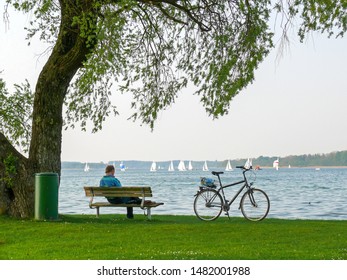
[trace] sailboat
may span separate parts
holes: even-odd
[[[121,171],[125,171],[126,168],[124,162],[123,164],[123,160],[120,164],[120,169]]]
[[[89,163],[86,163],[84,168],[84,172],[89,172],[90,168],[88,164]]]
[[[178,165],[178,167],[177,167],[179,171],[186,171],[186,167],[185,166],[184,161],[181,160]]]
[[[174,168],[173,162],[172,160],[169,166],[168,171],[175,171]]]
[[[155,161],[153,161],[150,168],[150,171],[153,172],[157,171],[157,166]]]
[[[276,158],[278,159],[274,161],[273,164],[273,169],[274,167],[277,171],[279,168],[279,158]]]
[[[192,162],[190,160],[189,162],[188,166],[188,170],[191,170],[189,171],[193,170]]]
[[[203,171],[208,171],[209,170],[207,164],[206,160],[203,166]]]
[[[225,170],[226,171],[232,171],[233,169],[231,165],[230,160],[228,160]]]
[[[246,169],[250,169],[252,166],[252,160],[248,158],[244,166]]]

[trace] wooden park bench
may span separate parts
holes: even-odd
[[[90,198],[89,207],[92,209],[96,208],[96,214],[98,218],[99,216],[101,207],[139,207],[147,212],[147,217],[150,221],[151,217],[151,208],[159,206],[165,203],[157,203],[145,199],[153,196],[151,188],[147,186],[141,187],[135,187],[131,186],[123,187],[103,187],[85,186],[84,188],[86,196]],[[141,204],[132,204],[126,203],[116,204],[112,204],[107,201],[105,202],[93,202],[94,197],[137,197],[142,199]]]

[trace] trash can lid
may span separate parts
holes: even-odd
[[[48,172],[45,172],[41,173],[36,173],[35,176],[58,176],[58,173]]]

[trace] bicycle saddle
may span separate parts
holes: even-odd
[[[224,172],[220,172],[212,171],[211,173],[214,175],[219,176],[217,175],[224,174]]]

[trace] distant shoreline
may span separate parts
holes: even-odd
[[[273,162],[279,160],[279,167],[282,168],[301,168],[347,168],[347,150],[345,151],[338,151],[325,154],[314,154],[296,155],[280,157],[281,156],[260,156],[256,158],[250,158],[253,162],[253,167],[259,166],[262,168],[273,168]],[[171,160],[176,168],[181,159],[158,160],[137,160],[111,159],[107,162],[94,162],[88,161],[89,167],[101,168],[108,164],[114,164],[117,169],[122,161],[126,167],[138,168],[149,168],[153,161],[156,161],[157,165],[161,165],[164,169],[168,167]],[[230,160],[231,165],[234,169],[237,166],[243,166],[247,160],[241,158],[235,159],[227,158],[224,160],[206,160],[209,169],[214,168],[222,169],[226,167],[228,161]],[[62,161],[62,168],[67,168],[69,169],[74,168],[79,169],[87,163],[85,162]],[[195,169],[198,166],[202,168],[205,160],[194,160],[188,158],[182,159],[187,165],[190,160],[192,162]]]
[[[347,166],[290,166],[292,167],[285,166],[281,166],[280,165],[279,170],[283,169],[287,170],[288,169],[347,169]],[[83,170],[83,163],[79,163],[82,165],[77,167],[75,166],[62,165],[62,170]],[[90,163],[92,169],[104,170],[106,164],[94,163]],[[129,165],[129,169],[132,170],[136,170],[134,169],[141,170],[149,170],[149,166],[133,166]],[[224,172],[225,167],[221,166],[211,166],[209,169],[206,173],[213,171],[220,170]],[[260,166],[258,165],[260,169],[260,170],[265,169],[275,169],[271,166]],[[201,170],[202,172],[202,169],[198,168],[194,168],[194,169],[190,171],[188,170],[184,172],[186,172],[197,171]],[[226,172],[232,172],[237,170],[239,169],[235,167],[234,166],[232,171],[225,171]],[[168,169],[164,168],[160,170],[158,170],[158,172],[167,171],[167,170]],[[256,170],[257,165],[253,165],[253,170]],[[185,173],[180,171],[176,170],[174,172]],[[120,169],[116,165],[116,170]]]
[[[339,168],[343,169],[347,168],[347,166],[290,166],[292,167],[284,166],[280,166],[279,169],[284,169],[301,168],[311,169],[314,168],[324,168],[339,169]],[[275,169],[271,166],[260,166],[261,169]],[[255,168],[254,165],[253,168]]]

